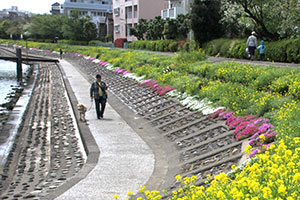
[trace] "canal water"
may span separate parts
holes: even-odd
[[[7,98],[9,94],[13,93],[15,91],[12,89],[20,86],[16,78],[16,63],[14,62],[0,60],[0,105],[7,102],[8,100]],[[23,76],[27,76],[26,75],[30,68],[30,66],[23,64],[22,66],[23,72]]]

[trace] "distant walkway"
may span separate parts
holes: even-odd
[[[230,58],[220,57],[209,56],[208,59],[208,61],[217,62],[236,62],[242,64],[260,65],[267,66],[287,67],[300,67],[300,64],[290,63],[276,62],[262,61],[256,60],[252,61],[245,59]],[[176,54],[172,52],[162,52],[154,51],[144,50],[126,49],[118,48],[116,49],[123,50],[131,50],[140,52],[151,53],[155,53],[166,56],[175,56]]]

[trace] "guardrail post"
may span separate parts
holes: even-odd
[[[22,82],[22,78],[23,80],[22,75],[22,53],[21,48],[17,48],[16,50],[17,62],[17,80],[18,82]]]

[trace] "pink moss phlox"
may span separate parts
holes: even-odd
[[[139,83],[139,85],[143,85],[147,84],[153,80],[151,79],[146,79],[148,80],[144,80]]]
[[[92,61],[96,59],[95,57],[90,57],[89,60]]]
[[[257,148],[251,151],[253,152],[250,153],[250,157],[254,157],[256,154],[257,153],[261,150]]]
[[[126,70],[119,68],[118,68],[114,71],[118,73],[119,73],[119,74],[124,72]]]
[[[164,87],[160,89],[162,90],[157,91],[158,94],[162,96],[167,93],[175,89],[167,86]]]
[[[124,70],[123,75],[125,75],[131,72],[132,71],[125,71]]]
[[[228,112],[223,115],[223,119],[227,119],[231,117],[233,113],[234,112]]]
[[[223,113],[224,109],[219,109],[213,113],[209,115],[209,118],[214,119],[220,116],[221,113]]]
[[[151,81],[153,82],[149,82],[149,83],[145,85],[148,85],[153,88],[154,84],[155,86],[158,81],[154,80]]]
[[[160,87],[160,85],[159,84],[155,84],[150,86],[154,89],[158,87]]]

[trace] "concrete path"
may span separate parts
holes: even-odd
[[[155,160],[153,152],[143,140],[139,136],[120,116],[108,103],[104,115],[104,119],[97,120],[94,105],[86,114],[90,130],[100,150],[100,156],[96,167],[84,179],[56,199],[61,200],[69,199],[75,200],[79,199],[100,200],[108,200],[113,199],[113,196],[117,194],[121,200],[126,198],[128,191],[138,192],[139,187],[146,184],[153,172],[154,168]],[[79,103],[83,103],[89,108],[91,104],[89,93],[90,84],[82,75],[79,71],[69,63],[62,59],[60,63],[65,73],[75,95]]]

